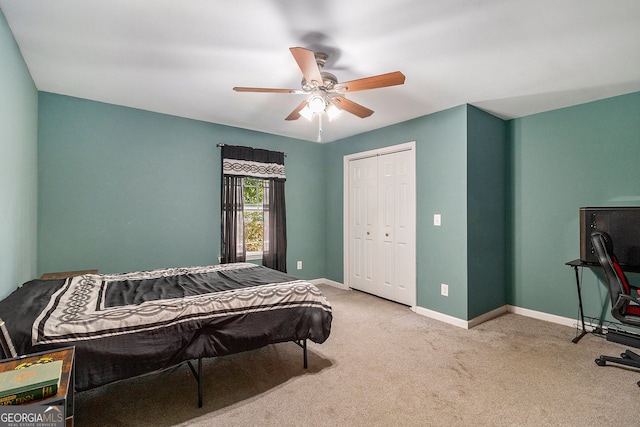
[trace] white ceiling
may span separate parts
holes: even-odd
[[[508,119],[640,90],[640,0],[327,0],[323,1],[277,0],[0,0],[0,6],[11,28],[38,90],[78,97],[312,141],[317,141],[318,122],[283,120],[305,98],[301,94],[236,93],[231,87],[242,86],[300,89],[301,73],[288,48],[296,46],[326,51],[330,56],[325,69],[344,81],[400,70],[407,76],[404,85],[347,94],[348,98],[376,112],[364,120],[345,112],[334,122],[323,121],[322,141],[332,141],[467,103]]]

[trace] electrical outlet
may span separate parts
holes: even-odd
[[[302,261],[297,261],[297,269],[300,270],[303,268],[302,265]]]
[[[441,284],[441,295],[444,296],[448,296],[448,285],[446,284]]]

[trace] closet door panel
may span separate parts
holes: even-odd
[[[382,213],[381,223],[383,224],[381,231],[385,247],[384,254],[384,266],[385,270],[382,274],[385,279],[385,297],[406,304],[415,304],[415,284],[410,285],[409,281],[415,268],[415,256],[409,249],[415,247],[415,206],[411,196],[414,183],[412,163],[412,153],[405,151],[379,156],[379,169],[378,184],[381,196],[379,202],[380,209]]]
[[[348,161],[349,168],[348,197],[349,229],[348,233],[349,287],[361,290],[408,305],[415,305],[416,294],[415,271],[415,164],[414,149],[380,154],[365,158]]]
[[[351,186],[349,193],[351,258],[350,273],[350,287],[368,292],[375,293],[378,286],[375,280],[377,274],[375,260],[377,251],[375,238],[376,239],[378,223],[377,216],[377,179],[375,158],[354,160],[349,163]]]

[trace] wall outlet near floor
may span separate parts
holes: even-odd
[[[302,265],[302,261],[297,261],[297,269],[300,270],[303,268]]]
[[[448,296],[448,285],[446,284],[441,284],[441,295],[444,296]]]

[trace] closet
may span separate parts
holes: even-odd
[[[346,156],[344,168],[345,180],[345,283],[350,287],[410,306],[416,306],[416,248],[415,143],[414,142]]]

